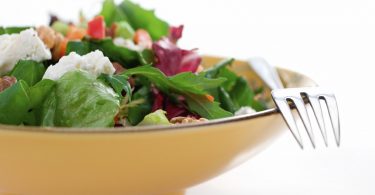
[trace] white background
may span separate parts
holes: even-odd
[[[218,0],[214,1],[192,0],[181,1],[153,0],[138,0],[147,7],[157,9],[158,15],[175,25],[185,24],[184,36],[180,44],[186,48],[200,48],[200,53],[234,57],[242,59],[252,56],[263,56],[272,64],[302,72],[315,80],[322,86],[331,87],[335,91],[341,111],[342,145],[339,149],[333,146],[333,138],[330,136],[331,146],[327,149],[320,143],[316,151],[308,147],[304,151],[300,150],[289,133],[286,133],[268,149],[239,167],[219,177],[188,190],[187,195],[269,195],[273,194],[284,195],[316,194],[323,195],[330,194],[350,195],[354,194],[369,195],[375,194],[375,155],[374,100],[375,34],[375,1],[371,0],[264,0],[260,1],[250,0]],[[12,0],[2,2],[0,9],[0,25],[46,24],[48,11],[54,12],[67,19],[76,19],[80,7],[87,13],[95,13],[100,5],[98,0],[58,0],[42,1]]]

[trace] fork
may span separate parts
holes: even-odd
[[[305,102],[310,104],[324,141],[325,145],[328,146],[326,126],[327,121],[324,121],[322,110],[324,105],[320,100],[324,100],[328,111],[330,121],[337,146],[340,146],[340,127],[338,107],[336,101],[335,95],[328,90],[318,87],[292,88],[284,88],[284,87],[278,74],[276,68],[270,65],[262,58],[257,57],[255,58],[250,58],[249,63],[252,68],[270,88],[272,97],[278,109],[290,130],[293,136],[301,148],[303,150],[303,142],[295,119],[290,108],[296,108],[306,131],[313,148],[316,146],[311,124],[311,118],[308,113]]]

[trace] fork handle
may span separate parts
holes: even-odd
[[[252,57],[254,58],[250,58],[248,61],[253,70],[257,73],[265,83],[271,90],[284,88],[284,87],[278,74],[276,68],[267,63],[263,58],[259,57]]]

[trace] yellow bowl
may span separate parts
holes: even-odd
[[[141,127],[108,129],[77,129],[10,126],[0,125],[0,194],[27,195],[164,195],[172,195],[183,194],[183,190],[214,177],[234,167],[248,159],[261,150],[282,132],[286,129],[282,117],[273,108],[268,110],[250,115],[211,121],[203,124],[198,124],[175,126]],[[279,69],[285,83],[289,86],[309,86],[315,84],[305,76],[287,70]],[[237,60],[232,68],[238,73],[250,79],[259,85],[260,81],[245,62]],[[221,59],[213,57],[204,57],[204,66],[210,66]]]

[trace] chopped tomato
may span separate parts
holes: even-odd
[[[66,33],[66,38],[68,38],[70,40],[79,40],[83,39],[86,35],[86,30],[82,28],[79,28],[73,25],[70,25],[68,28],[67,35]]]
[[[142,29],[138,29],[138,31],[137,29],[134,35],[134,39],[133,37],[134,43],[135,43],[139,45],[141,45],[147,48],[151,48],[152,46],[152,40],[149,34],[146,30]]]
[[[88,23],[88,27],[87,31],[88,35],[95,39],[101,39],[105,38],[105,24],[104,17],[100,15],[101,16],[97,16],[90,21]]]

